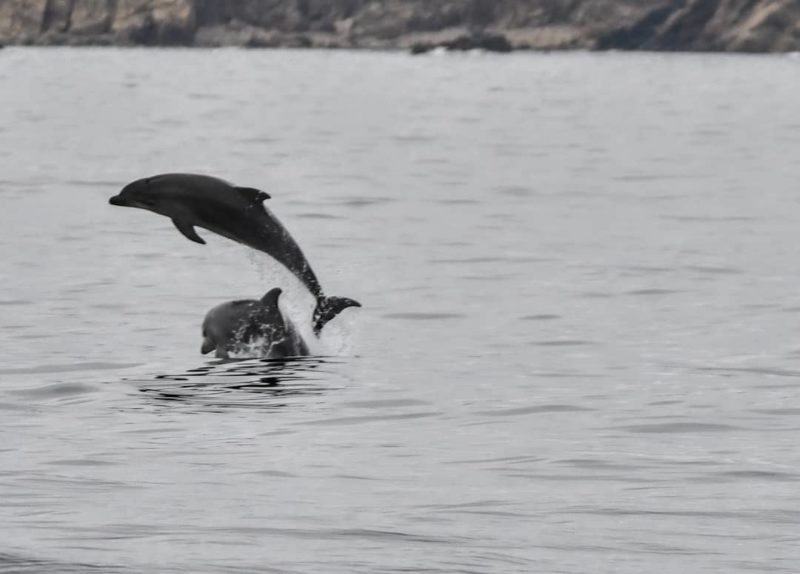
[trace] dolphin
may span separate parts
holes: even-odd
[[[257,350],[260,356],[267,358],[276,358],[306,356],[310,354],[308,346],[299,333],[295,325],[279,309],[279,298],[282,292],[281,288],[273,288],[259,300],[243,300],[231,301],[215,306],[206,314],[202,327],[203,342],[201,348],[201,353],[206,354],[214,350],[216,358],[229,358],[230,354],[250,350]]]
[[[195,174],[167,173],[140,179],[126,185],[119,194],[110,198],[109,204],[145,209],[170,218],[178,230],[190,240],[202,244],[207,243],[196,233],[195,226],[202,227],[227,238],[268,254],[284,266],[305,285],[317,300],[313,318],[313,331],[318,335],[322,326],[347,307],[362,306],[355,300],[343,297],[326,297],[308,261],[298,245],[278,219],[263,205],[263,201],[271,197],[266,193],[253,188],[235,186],[223,180],[210,176]]]

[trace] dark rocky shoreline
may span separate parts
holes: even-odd
[[[751,52],[787,52],[800,50],[800,0],[168,0],[0,0],[0,44],[52,45],[248,47],[257,48],[288,47],[368,49],[402,49],[422,53],[438,47],[451,50],[484,49],[501,52],[523,49],[546,50],[637,50]]]

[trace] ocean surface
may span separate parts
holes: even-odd
[[[7,48],[0,55],[0,573],[399,573],[797,573],[800,562],[800,57],[599,54],[429,55],[305,51],[50,49]],[[329,324],[318,342],[307,332],[313,300],[299,283],[265,256],[200,229],[207,246],[186,241],[163,216],[110,206],[107,199],[132,179],[170,171],[203,172],[272,194],[267,204],[301,244],[327,292],[362,301]],[[218,360],[200,355],[200,324],[207,310],[225,300],[259,297],[274,285],[284,287],[285,311],[304,327],[316,356],[292,361]]]

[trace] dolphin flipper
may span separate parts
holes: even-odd
[[[196,232],[192,224],[188,221],[175,218],[173,218],[172,221],[177,229],[187,238],[192,241],[202,244],[206,244],[205,240],[202,239]]]
[[[314,311],[313,318],[313,327],[314,333],[318,336],[323,326],[345,309],[349,307],[361,307],[361,304],[355,300],[344,297],[326,297],[320,299]]]

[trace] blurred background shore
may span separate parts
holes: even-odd
[[[742,52],[788,52],[800,50],[800,2],[793,0],[349,0],[0,0],[0,45],[98,45],[292,47],[377,49],[408,49],[423,51],[440,46],[455,49],[483,48],[495,51],[523,49],[546,50],[646,50]]]

